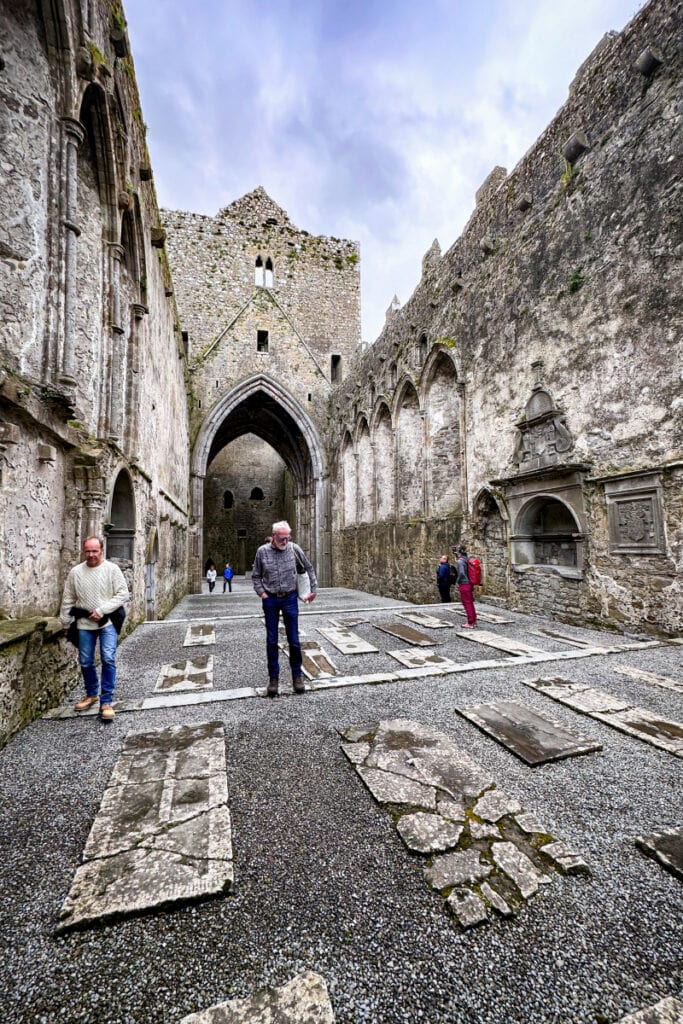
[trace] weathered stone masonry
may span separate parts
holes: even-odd
[[[462,236],[442,255],[436,241],[424,258],[421,282],[403,309],[392,303],[384,330],[373,347],[360,358],[330,401],[330,455],[334,468],[334,582],[433,601],[437,557],[463,536],[484,560],[486,592],[517,608],[616,627],[676,631],[683,625],[680,573],[683,560],[681,330],[680,249],[681,168],[680,47],[682,20],[680,2],[653,2],[620,34],[608,35],[577,73],[563,108],[511,175],[496,167],[478,192],[476,208]]]
[[[136,83],[120,3],[26,2],[8,0],[0,18],[0,327],[0,617],[11,621],[0,623],[0,742],[34,714],[59,698],[76,671],[73,650],[64,648],[56,620],[65,573],[79,557],[82,540],[89,532],[107,535],[107,554],[122,564],[133,594],[128,623],[163,614],[187,590],[188,426],[184,352],[176,317]]]

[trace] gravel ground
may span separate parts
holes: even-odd
[[[683,823],[682,761],[533,692],[521,680],[542,675],[560,675],[600,687],[681,722],[683,695],[616,674],[613,668],[626,664],[682,680],[681,647],[664,646],[541,666],[510,666],[449,676],[286,696],[121,715],[109,726],[92,719],[35,722],[0,753],[0,858],[4,895],[0,911],[0,1021],[173,1024],[189,1012],[289,980],[295,972],[310,968],[326,978],[338,1024],[361,1022],[447,1024],[607,1024],[682,989],[683,891],[682,883],[636,849],[633,837]],[[581,851],[593,871],[592,878],[556,878],[513,919],[461,933],[423,879],[419,860],[405,850],[389,816],[377,806],[340,751],[337,729],[385,717],[408,717],[445,732],[555,834]],[[127,732],[209,720],[224,721],[235,861],[235,894],[56,938],[53,928]],[[120,698],[151,694],[161,664],[213,652],[216,689],[265,684],[265,637],[257,600],[246,581],[236,580],[233,594],[187,597],[165,622],[141,626],[119,649]],[[532,769],[453,712],[455,707],[501,698],[518,698],[604,744],[602,752]],[[302,617],[302,629],[325,646],[343,675],[399,668],[385,654],[344,657],[315,632],[315,625],[354,609],[386,606],[353,629],[385,652],[403,645],[371,625],[388,619],[401,603],[346,591],[326,590]],[[567,649],[560,642],[529,633],[547,626],[606,645],[626,644],[626,639],[511,613],[513,625],[481,625],[549,651]],[[458,661],[495,657],[495,652],[441,629],[436,650]],[[187,619],[216,620],[216,647],[182,648]]]

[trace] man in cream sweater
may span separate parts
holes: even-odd
[[[73,621],[72,607],[78,610],[77,619],[79,659],[87,695],[75,705],[75,711],[85,711],[100,701],[100,717],[106,721],[115,718],[112,703],[116,677],[116,654],[118,633],[108,616],[129,600],[130,595],[123,575],[119,567],[104,558],[104,545],[100,537],[90,536],[84,542],[84,561],[71,569],[66,581],[60,615],[65,628]],[[98,637],[100,643],[101,667],[101,688],[95,665],[95,653]]]

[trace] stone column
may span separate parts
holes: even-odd
[[[112,353],[110,383],[109,424],[109,435],[111,439],[117,441],[121,438],[123,425],[122,420],[125,331],[121,324],[120,304],[120,267],[124,252],[123,246],[115,243],[109,243],[111,292],[110,297],[110,326],[112,334]]]
[[[459,395],[460,405],[460,465],[461,487],[461,504],[465,514],[466,521],[469,522],[470,511],[469,506],[468,483],[468,472],[467,425],[467,399],[466,386],[464,382],[457,382],[456,387]]]
[[[59,369],[59,383],[68,388],[74,388],[77,382],[75,377],[76,363],[75,347],[77,287],[77,239],[81,232],[77,224],[78,168],[78,149],[85,137],[85,128],[76,120],[65,116],[62,120],[66,149],[65,153],[63,241],[64,247],[64,293],[62,347]]]
[[[428,443],[429,445],[427,416],[425,411],[421,411],[420,414],[422,429],[422,449],[421,472],[422,478],[421,482],[422,488],[422,513],[423,517],[427,518],[429,514],[430,504],[429,483],[430,485],[429,475],[430,461]]]
[[[127,453],[133,462],[140,456],[137,450],[139,440],[138,436],[139,424],[139,402],[141,334],[143,330],[142,319],[148,312],[147,307],[134,301],[131,305],[132,318],[126,381],[126,406],[125,410],[123,436]]]
[[[377,519],[378,508],[377,493],[377,476],[376,453],[376,441],[370,441],[370,448],[372,459],[372,480],[371,503],[371,509],[372,523],[376,525]]]
[[[192,515],[190,529],[188,554],[189,584],[190,593],[202,593],[202,544],[203,522],[203,497],[205,474],[191,473],[191,492],[190,496]]]

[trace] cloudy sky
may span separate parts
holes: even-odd
[[[575,72],[607,30],[621,30],[643,4],[638,0],[420,0],[194,0],[124,0],[159,200],[163,207],[212,214],[260,184],[286,210],[296,227],[361,242],[363,340],[375,340],[394,292],[405,303],[419,281],[422,255],[437,236],[444,252],[458,236],[474,208],[474,192],[496,164],[512,169],[563,103]]]

